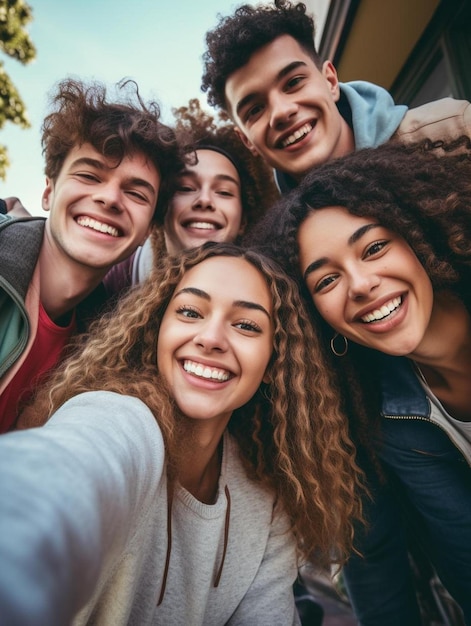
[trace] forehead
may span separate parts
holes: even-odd
[[[217,176],[227,176],[235,180],[240,186],[240,178],[237,169],[229,158],[214,150],[208,149],[199,149],[196,151],[197,157],[197,163],[187,166],[183,174],[186,172],[191,172],[196,174],[200,177],[204,177],[213,178]]]
[[[206,292],[214,299],[225,298],[231,301],[250,301],[259,303],[270,311],[272,307],[271,303],[272,299],[267,283],[263,275],[249,262],[242,258],[237,257],[215,256],[207,259],[188,270],[182,278],[175,291],[188,287],[198,288]]]
[[[346,208],[337,206],[318,209],[311,211],[299,227],[297,236],[299,248],[300,264],[303,269],[316,258],[329,255],[341,248],[349,245],[349,240],[353,233],[367,224],[375,223],[374,219],[367,217],[361,217],[350,214]]]
[[[355,230],[366,223],[374,222],[375,220],[371,218],[352,215],[347,208],[339,206],[329,206],[310,211],[308,215],[300,225],[298,231],[298,243],[307,243],[312,239],[318,239],[321,241],[327,241],[331,238],[336,237],[349,236]]]
[[[262,91],[270,86],[287,66],[293,63],[300,62],[304,63],[311,69],[319,71],[313,60],[294,38],[289,35],[282,35],[254,52],[247,63],[232,73],[226,81],[225,92],[227,103],[235,114],[238,102],[252,91]]]

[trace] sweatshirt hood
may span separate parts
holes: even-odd
[[[407,105],[396,105],[392,97],[387,90],[377,85],[364,81],[354,81],[346,83],[340,83],[340,97],[337,105],[340,113],[353,130],[356,151],[368,147],[375,148],[390,140],[402,121],[408,109]],[[281,194],[286,193],[297,186],[295,179],[283,172],[275,169],[275,179]]]

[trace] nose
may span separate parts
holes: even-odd
[[[278,129],[282,128],[291,122],[291,118],[297,113],[298,107],[296,103],[287,94],[281,93],[280,94],[272,95],[269,102],[270,110],[270,126],[274,129]]]
[[[224,352],[227,350],[228,344],[226,333],[225,333],[223,321],[213,317],[205,320],[200,326],[196,335],[194,336],[193,341],[204,353],[220,352]]]
[[[194,199],[192,206],[193,209],[198,210],[215,210],[213,197],[211,191],[209,187],[203,186],[199,190]]]
[[[379,276],[373,271],[366,271],[364,267],[360,268],[351,269],[349,273],[348,294],[351,300],[360,300],[368,297],[380,283]]]
[[[118,212],[122,210],[122,192],[119,184],[112,181],[108,181],[106,182],[102,182],[94,193],[94,200],[102,205],[106,209]]]

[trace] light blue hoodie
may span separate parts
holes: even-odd
[[[401,123],[408,109],[407,105],[396,105],[392,97],[387,90],[377,85],[364,81],[355,81],[347,83],[340,83],[340,98],[337,105],[342,116],[353,129],[356,150],[369,147],[377,147],[390,139]],[[275,179],[282,194],[297,186],[296,182],[290,175],[275,169]]]

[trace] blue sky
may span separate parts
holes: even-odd
[[[207,101],[199,89],[202,70],[201,57],[204,50],[204,33],[217,23],[217,13],[229,14],[242,2],[226,0],[86,0],[27,0],[33,11],[33,20],[27,29],[37,49],[37,59],[26,67],[2,54],[0,57],[25,102],[32,127],[25,130],[8,123],[0,131],[0,142],[7,146],[11,163],[5,182],[0,181],[0,197],[17,195],[32,214],[43,215],[40,202],[45,180],[40,143],[40,126],[47,109],[47,95],[56,82],[68,76],[87,80],[96,79],[111,85],[126,77],[136,79],[144,99],[157,99],[162,106],[164,121],[172,122],[171,108],[186,105],[190,98],[198,97],[204,105]]]

